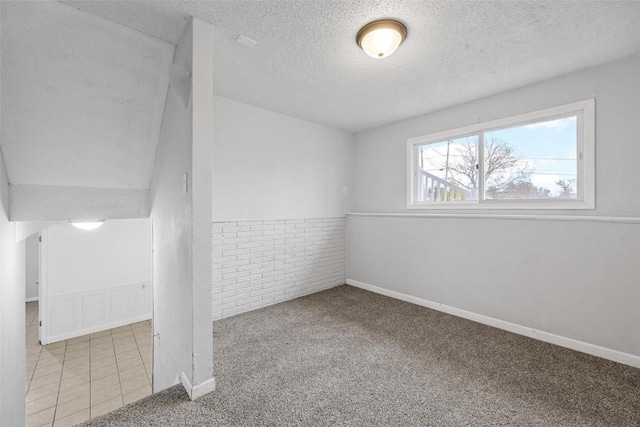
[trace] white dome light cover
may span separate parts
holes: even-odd
[[[406,26],[397,20],[389,19],[381,19],[370,23],[366,25],[359,31],[356,39],[359,47],[368,55],[373,58],[379,59],[387,57],[394,53],[407,36],[407,30]]]
[[[101,220],[81,221],[77,221],[73,220],[75,221],[69,221],[72,225],[82,230],[93,230],[98,228],[104,224],[105,220]]]

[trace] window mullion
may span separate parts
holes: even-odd
[[[576,190],[578,199],[584,200],[585,196],[584,189],[585,178],[584,161],[584,112],[579,112],[576,116],[576,120],[577,124],[576,129],[577,133],[576,138],[577,144],[576,149],[577,159],[576,172],[577,170]]]
[[[419,158],[421,147],[422,146],[415,144],[412,149],[413,150],[412,157],[413,163],[412,167],[414,176],[412,177],[412,181],[413,185],[412,190],[414,200],[420,200],[420,193],[419,195],[420,186],[419,182],[420,178],[420,163]],[[425,200],[421,200],[423,202]]]
[[[478,202],[480,203],[484,201],[484,165],[484,131],[480,131],[478,134],[478,175],[477,173],[478,181]]]

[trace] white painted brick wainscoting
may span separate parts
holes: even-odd
[[[337,286],[345,283],[346,231],[346,218],[320,218],[312,219],[219,222],[213,223],[213,319],[219,319]]]

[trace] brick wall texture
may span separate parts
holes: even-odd
[[[321,218],[313,219],[223,222],[213,223],[213,253],[212,257],[213,273],[213,319],[219,319],[337,286],[345,283],[346,218]]]

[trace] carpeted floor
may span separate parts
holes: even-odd
[[[640,370],[548,344],[348,286],[341,287],[215,322],[214,331],[216,391],[192,403],[180,385],[84,424],[88,426],[410,426],[640,426]]]

